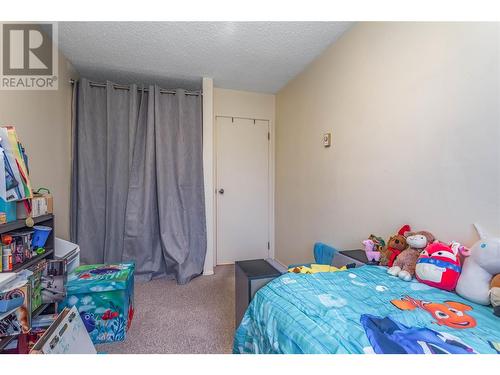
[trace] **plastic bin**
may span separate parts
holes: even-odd
[[[68,274],[80,266],[80,249],[78,245],[69,241],[64,240],[56,237],[54,247],[55,245],[55,259],[67,259],[66,269]]]

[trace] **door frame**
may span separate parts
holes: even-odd
[[[214,250],[213,255],[213,262],[214,268],[217,264],[217,247],[218,241],[217,236],[218,230],[217,226],[218,221],[217,192],[218,186],[216,186],[217,182],[217,157],[216,157],[218,149],[217,144],[217,118],[224,118],[241,119],[259,121],[267,121],[269,125],[268,169],[269,174],[268,179],[269,183],[268,190],[269,205],[268,210],[268,220],[269,226],[268,230],[269,236],[269,244],[268,257],[274,259],[275,255],[275,227],[274,223],[275,211],[275,198],[274,194],[275,178],[275,127],[273,119],[255,118],[246,117],[230,114],[214,114],[213,121],[213,147],[214,151],[213,164],[213,203],[213,212],[212,214],[215,219],[213,225]]]

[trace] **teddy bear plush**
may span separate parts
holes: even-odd
[[[399,234],[390,237],[386,246],[383,247],[380,252],[381,253],[380,258],[380,265],[392,267],[393,264],[396,258],[401,252],[407,248],[407,244],[406,239],[403,235]]]
[[[500,317],[500,274],[496,274],[492,279],[490,285],[490,302],[494,309],[494,314],[499,317]]]
[[[434,236],[429,232],[425,231],[421,231],[417,232],[406,232],[405,235],[408,247],[397,256],[392,265],[387,271],[390,275],[396,276],[405,281],[411,281],[415,274],[416,264],[422,250],[429,244],[434,242],[435,240]]]
[[[406,224],[398,230],[398,234],[390,237],[386,246],[385,244],[379,249],[380,253],[380,259],[379,264],[383,266],[387,266],[391,267],[396,257],[407,247],[406,238],[404,237],[404,233],[411,230],[410,226]]]

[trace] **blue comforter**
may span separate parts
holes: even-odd
[[[494,316],[491,307],[481,306],[463,299],[456,294],[430,287],[417,281],[405,282],[386,273],[386,267],[364,266],[359,268],[336,273],[298,274],[286,274],[274,280],[257,292],[235,334],[233,352],[238,353],[460,353],[464,354],[483,353],[496,353],[500,346],[500,318]]]

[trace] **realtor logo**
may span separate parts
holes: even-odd
[[[0,73],[0,89],[5,90],[55,90],[59,87],[57,78],[58,72],[57,39],[57,25],[53,23],[2,23],[0,28],[1,32],[0,39],[1,44]]]

